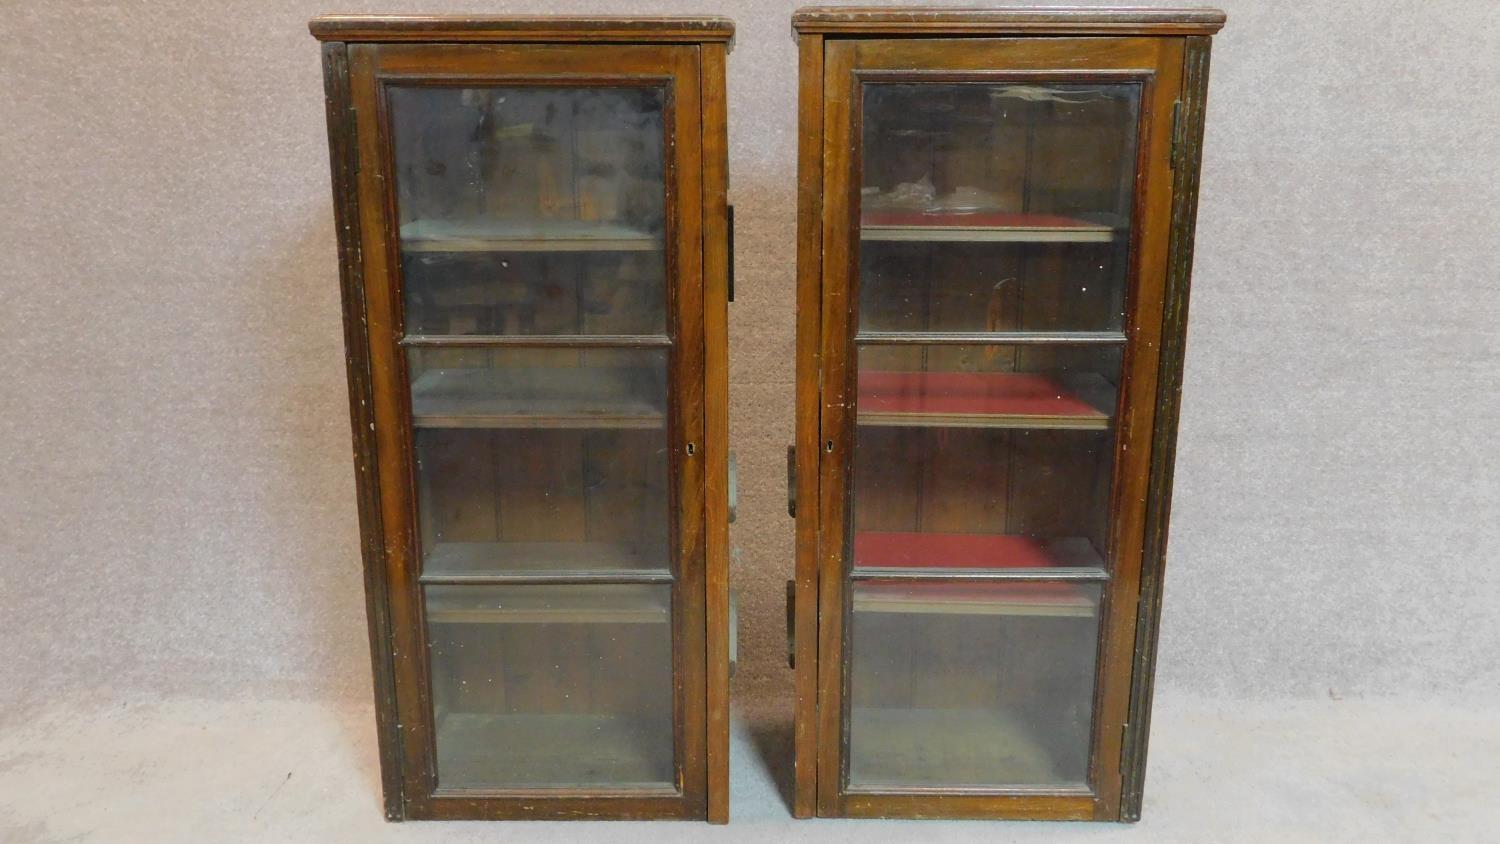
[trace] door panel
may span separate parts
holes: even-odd
[[[1126,703],[1144,513],[1142,503],[1154,399],[1170,194],[1170,122],[1180,83],[1181,48],[1176,39],[986,39],[827,42],[824,102],[822,501],[820,548],[819,812],[827,815],[911,812],[936,789],[955,813],[1115,815],[1119,796],[1119,739]]]
[[[407,811],[409,817],[613,815],[701,818],[705,803],[702,261],[698,52],[693,46],[351,46],[351,79],[361,144],[360,203],[381,216],[364,230],[381,467],[410,483],[388,486],[384,504]]]
[[[988,583],[930,580],[911,583],[873,580],[852,583],[848,790],[874,792],[940,788],[963,790],[1008,788],[1074,791],[1087,787],[1100,584],[1066,584],[1039,582]]]

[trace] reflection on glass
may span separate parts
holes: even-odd
[[[510,572],[669,570],[668,537],[669,514],[665,462],[660,455],[663,439],[659,432],[624,430],[520,430],[426,429],[416,432],[424,577],[457,577]]]
[[[1098,584],[989,582],[853,583],[849,717],[848,785],[851,792],[933,787],[995,789],[1034,787],[1077,787],[1087,785],[1099,591]]]
[[[1054,582],[1017,569],[1107,569],[1111,486],[1122,366],[1141,91],[1140,84],[962,83],[864,84],[861,108],[856,425],[851,491],[847,789],[872,792],[914,789],[1071,789],[1087,787],[1101,581]],[[1014,580],[973,580],[955,575],[1005,569]],[[980,335],[958,338],[892,336],[946,334]],[[999,335],[1029,332],[1023,343]]]
[[[574,335],[578,334],[657,335],[665,333],[664,272],[661,253],[580,253],[551,255],[502,252],[416,254],[407,257],[403,265],[406,290],[406,330],[408,334],[503,335]]]
[[[413,423],[417,427],[481,428],[612,428],[663,429],[665,424],[667,355],[664,349],[444,349],[418,348],[409,350],[409,377],[411,382]]]
[[[670,567],[667,538],[670,521],[666,450],[666,349],[409,349],[425,576],[451,577],[499,572],[666,570]]]
[[[1100,430],[1110,427],[1115,408],[1120,367],[1120,346],[1033,346],[945,346],[908,344],[891,346],[861,345],[858,360],[858,416],[860,425],[942,427],[1064,429]]]
[[[667,313],[664,87],[449,87],[397,85],[389,89],[407,362],[418,506],[418,524],[438,786],[447,789],[675,789],[671,525],[667,386],[670,334]],[[643,572],[662,576],[660,583],[577,582]],[[442,341],[442,335],[471,335],[472,347]]]
[[[873,84],[864,85],[861,207],[860,324],[863,331],[996,331],[1119,330],[1123,323],[1139,97],[1139,85]]]
[[[670,585],[428,586],[426,593],[439,788],[670,788],[675,782],[671,660]]]
[[[1121,350],[1112,346],[865,346],[859,352],[856,447],[853,474],[855,568],[1023,568],[1065,566],[1103,567],[1106,547],[1109,485],[1113,461],[1113,419]]]
[[[408,334],[657,334],[665,332],[663,243],[665,224],[663,89],[652,87],[446,88],[397,86],[390,89],[407,329]]]

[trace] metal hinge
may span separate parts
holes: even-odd
[[[1183,137],[1184,124],[1183,119],[1183,103],[1179,100],[1174,103],[1172,133],[1171,138],[1170,167],[1175,170],[1178,166],[1181,152],[1184,146]]]

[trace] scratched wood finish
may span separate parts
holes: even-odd
[[[729,630],[728,443],[728,271],[729,265],[727,219],[728,169],[726,75],[727,50],[723,43],[708,43],[700,47],[702,118],[703,228],[703,302],[706,415],[704,461],[706,469],[705,506],[707,654],[707,731],[708,821],[721,824],[729,822],[728,784],[729,780]]]
[[[1130,709],[1123,741],[1121,820],[1138,821],[1141,815],[1160,617],[1184,358],[1211,46],[1211,38],[1201,36],[1186,38],[1183,68],[1183,126],[1175,174],[1171,241],[1157,391],[1156,426],[1154,430],[1141,579]]]
[[[325,15],[313,19],[309,25],[310,32],[321,40],[349,42],[396,42],[401,41],[458,43],[503,42],[684,43],[691,44],[726,43],[732,40],[734,29],[732,22],[722,17],[631,17],[432,15]]]
[[[795,474],[795,573],[792,628],[795,671],[794,735],[795,763],[793,814],[800,818],[812,817],[816,809],[817,765],[818,602],[821,410],[820,403],[822,237],[823,37],[803,34],[799,39],[799,111],[797,291],[796,298],[796,449],[792,457]]]
[[[727,443],[724,198],[726,183],[724,64],[732,27],[720,19],[674,19],[326,18],[313,22],[313,33],[323,40],[331,157],[339,238],[353,429],[386,815],[390,820],[540,818],[727,818],[727,506]],[[431,516],[418,510],[410,383],[404,344],[420,350],[441,366],[472,365],[493,355],[574,357],[577,365],[619,354],[609,346],[670,346],[667,424],[674,597],[671,630],[676,783],[664,789],[560,788],[523,791],[439,788],[436,777],[434,693],[419,574]],[[605,336],[537,340],[517,337],[401,338],[404,330],[390,125],[381,80],[398,79],[404,84],[556,84],[565,77],[569,84],[667,85],[668,305],[671,337],[620,344]],[[580,486],[577,466],[503,460],[499,441],[521,436],[559,439],[558,450],[637,482],[652,470],[618,440],[630,432],[534,431],[459,431],[490,459],[451,472],[454,483],[436,497],[450,540],[481,542],[529,540],[575,543],[629,541],[638,533],[623,502],[594,492],[550,497],[548,513],[570,507],[554,527],[540,517],[527,520],[526,490],[570,490]],[[450,700],[523,701],[526,706],[583,713],[586,706],[554,678],[540,677],[530,688],[443,689]],[[592,630],[540,638],[518,631],[495,658],[550,663],[581,659],[598,643]],[[630,686],[604,677],[587,691],[631,705]],[[566,582],[588,582],[590,578],[569,574]]]
[[[1223,25],[1223,14],[1212,10],[870,10],[845,8],[800,11],[793,21],[800,40],[798,416],[797,465],[798,560],[794,628],[798,696],[794,811],[798,816],[1012,818],[1131,820],[1138,818],[1152,654],[1159,615],[1160,546],[1164,544],[1181,362],[1181,339],[1205,88],[1207,36]],[[971,789],[881,793],[847,792],[848,585],[845,579],[853,437],[854,326],[858,324],[857,244],[851,211],[860,185],[852,177],[859,153],[858,74],[886,74],[880,81],[923,72],[970,80],[988,74],[1039,74],[1048,80],[1127,78],[1143,83],[1125,326],[1127,336],[1114,458],[1115,481],[1107,496],[1112,577],[1101,614],[1089,789],[1000,793]],[[887,500],[868,519],[921,518]],[[1174,104],[1186,99],[1186,132],[1174,139]],[[808,483],[803,465],[809,452],[816,456],[816,483]],[[889,357],[922,352],[897,346],[877,351]],[[804,701],[803,686],[813,686],[815,702]],[[1050,347],[1017,354],[1056,354]],[[931,477],[910,480],[934,487]]]
[[[381,494],[373,415],[374,400],[370,370],[364,269],[359,234],[360,212],[355,180],[358,163],[348,72],[348,51],[345,43],[324,43],[323,58],[335,218],[339,254],[344,334],[369,639],[371,655],[384,812],[390,821],[402,818],[401,785],[401,761],[387,583],[383,575],[385,547],[381,515]]]
[[[793,25],[798,32],[845,36],[894,37],[945,36],[970,34],[987,35],[1131,35],[1154,36],[1210,35],[1224,26],[1225,14],[1217,9],[1163,9],[1087,7],[938,8],[833,6],[803,8],[793,15]]]

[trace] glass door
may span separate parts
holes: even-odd
[[[691,170],[698,128],[692,49],[538,47],[386,48],[378,81],[389,189],[392,352],[407,436],[401,444],[412,481],[401,580],[409,586],[397,632],[412,649],[402,707],[416,737],[407,742],[410,773],[430,799],[521,801],[604,797],[701,814],[703,717],[702,478],[702,339],[698,279],[701,244],[691,242],[701,210]]]
[[[1112,49],[1079,52],[1078,41],[831,42],[826,123],[834,147],[853,151],[827,175],[835,200],[824,214],[834,255],[825,254],[825,391],[823,426],[834,518],[825,522],[825,584],[837,595],[837,652],[823,654],[822,671],[836,671],[838,731],[821,735],[820,797],[854,813],[952,791],[978,801],[1073,796],[1079,813],[1091,815],[1100,792],[1111,790],[1105,723],[1130,677],[1114,670],[1112,628],[1128,626],[1139,559],[1140,510],[1125,497],[1150,431],[1154,364],[1132,350],[1159,330],[1161,268],[1153,266],[1166,228],[1143,216],[1165,162],[1159,47],[1145,39],[1103,39]]]

